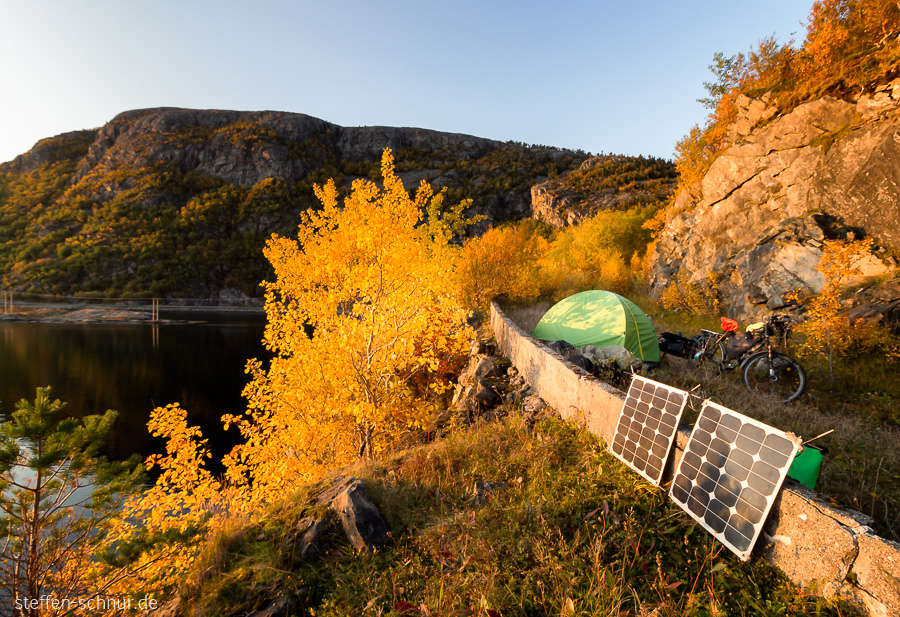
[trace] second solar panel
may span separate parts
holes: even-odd
[[[621,412],[610,449],[614,455],[653,484],[659,486],[663,472],[687,398],[686,392],[640,376],[634,376]]]

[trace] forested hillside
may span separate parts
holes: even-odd
[[[0,167],[0,270],[3,287],[21,292],[60,294],[98,294],[115,296],[260,297],[259,282],[270,274],[261,250],[272,233],[292,235],[303,210],[319,207],[312,188],[332,177],[344,192],[357,177],[377,177],[382,149],[390,146],[395,152],[398,172],[411,189],[422,180],[447,190],[445,206],[472,198],[469,213],[487,216],[476,233],[492,223],[531,215],[530,189],[533,184],[578,166],[588,156],[584,153],[424,130],[383,127],[346,128],[300,114],[156,109],[125,112],[100,129],[70,133],[43,140],[29,152]]]
[[[628,157],[612,155],[603,155],[589,158],[577,169],[532,187],[533,217],[559,228],[577,224],[601,212],[628,210],[635,207],[658,206],[670,200],[679,178],[673,161],[651,157]]]

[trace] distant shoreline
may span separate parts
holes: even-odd
[[[74,302],[62,303],[36,303],[24,302],[15,302],[12,310],[8,312],[0,312],[0,322],[51,323],[93,323],[164,324],[191,323],[191,319],[160,319],[153,322],[151,306],[124,306],[112,304],[88,304]],[[159,308],[166,313],[194,313],[198,312],[264,314],[264,308],[260,306],[201,306],[165,305]]]

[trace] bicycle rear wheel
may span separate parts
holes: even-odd
[[[701,335],[695,339],[695,344],[689,354],[689,364],[696,374],[702,379],[706,379],[722,372],[723,365],[726,357],[726,352],[724,344],[719,341],[717,337],[710,335]]]
[[[743,372],[743,379],[748,389],[756,395],[761,396],[771,396],[783,403],[794,401],[802,395],[806,386],[806,375],[799,363],[786,355],[779,352],[773,352],[771,361],[767,352],[759,352],[749,357],[744,365]]]

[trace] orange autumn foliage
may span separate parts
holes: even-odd
[[[138,600],[146,595],[161,598],[170,590],[181,585],[202,547],[201,539],[205,533],[220,526],[235,503],[231,493],[204,468],[204,463],[211,455],[199,428],[188,426],[185,410],[176,403],[154,409],[147,427],[152,435],[166,439],[166,455],[150,455],[145,464],[148,469],[158,468],[161,472],[155,484],[126,502],[118,517],[111,522],[105,540],[108,550],[91,564],[91,573],[106,597]]]
[[[825,244],[820,262],[816,269],[824,276],[824,285],[819,293],[806,299],[804,303],[807,307],[806,320],[795,329],[800,337],[798,353],[810,359],[824,359],[827,363],[829,375],[833,378],[835,361],[855,351],[867,351],[880,350],[889,359],[896,359],[898,352],[896,339],[883,327],[861,321],[851,322],[848,309],[842,301],[842,295],[850,279],[862,273],[861,267],[862,261],[872,253],[873,240],[869,238],[857,241],[830,241]],[[795,293],[792,298],[797,300],[799,295]]]

